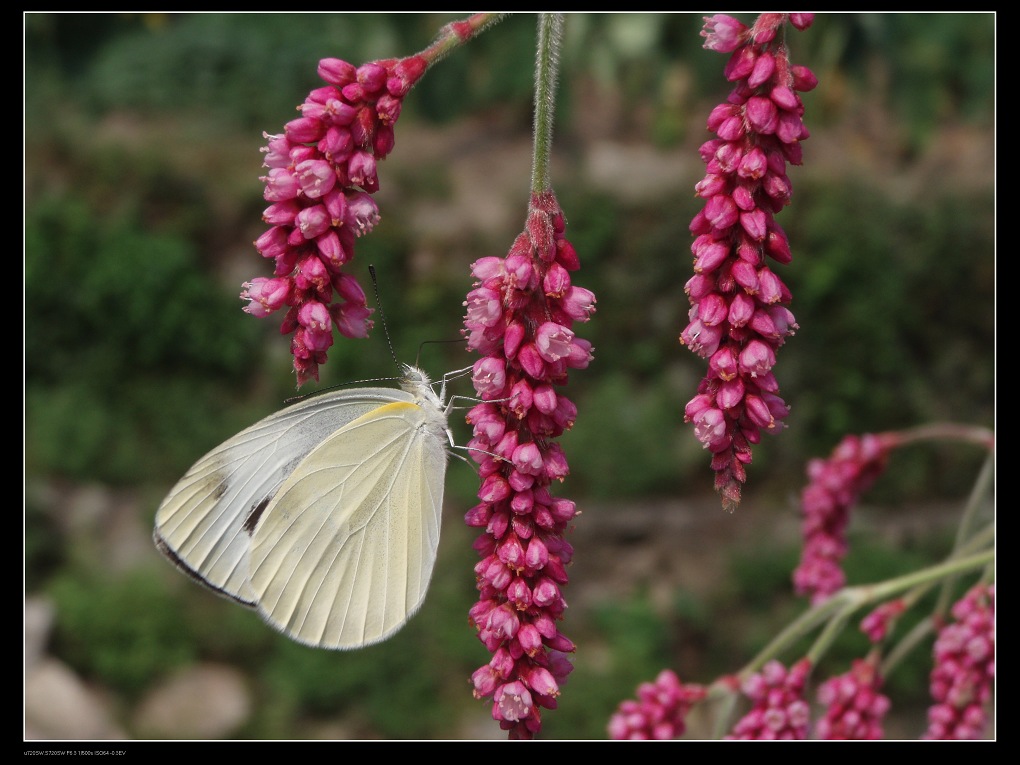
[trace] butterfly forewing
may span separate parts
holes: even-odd
[[[421,605],[429,583],[437,552],[446,462],[446,420],[441,410],[401,400],[371,410],[339,429],[311,451],[285,481],[259,519],[252,534],[248,581],[260,612],[270,623],[301,643],[332,648],[353,648],[378,642],[399,629]]]

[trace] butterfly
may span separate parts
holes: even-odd
[[[181,570],[206,587],[258,612],[269,624],[301,644],[332,649],[352,649],[380,642],[397,632],[422,605],[436,560],[450,435],[444,385],[437,394],[425,372],[405,364],[399,389],[368,387],[335,391],[307,398],[265,418],[221,444],[197,461],[168,493],[155,514],[154,545]]]

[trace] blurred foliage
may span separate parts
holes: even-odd
[[[175,236],[145,231],[133,215],[102,220],[83,202],[70,195],[41,199],[30,208],[26,222],[25,296],[27,307],[25,364],[28,465],[74,478],[123,483],[170,475],[167,468],[187,466],[188,436],[201,438],[218,431],[215,420],[223,417],[226,400],[242,383],[249,360],[255,355],[255,329],[246,322],[225,320],[239,313],[235,304],[197,268],[191,244]]]
[[[124,579],[114,580],[95,575],[64,574],[51,584],[48,591],[56,605],[55,652],[86,677],[103,683],[134,699],[153,682],[173,668],[183,666],[195,660],[198,650],[194,637],[177,618],[178,608],[157,577],[141,572]]]
[[[203,451],[257,419],[294,392],[286,344],[273,325],[241,314],[239,282],[269,270],[249,244],[260,232],[260,132],[278,130],[316,80],[315,62],[328,55],[357,62],[420,51],[451,14],[42,14],[25,15],[26,143],[25,295],[26,471],[31,481],[124,484],[159,496]],[[791,288],[800,329],[782,350],[777,375],[793,410],[785,434],[757,449],[749,480],[761,497],[796,493],[807,457],[827,454],[845,433],[893,429],[940,418],[989,425],[994,421],[994,201],[991,185],[943,189],[936,174],[911,195],[894,178],[933,145],[940,133],[963,125],[990,130],[994,113],[995,16],[988,14],[819,14],[811,31],[790,38],[796,61],[809,65],[825,85],[804,96],[811,128],[878,148],[861,162],[848,142],[806,143],[807,165],[793,169],[794,203],[778,217],[793,243],[794,262],[778,271]],[[576,14],[567,19],[557,111],[557,194],[569,217],[568,235],[585,264],[576,281],[598,294],[598,314],[579,331],[595,345],[595,363],[570,383],[581,416],[563,441],[573,467],[566,494],[576,499],[689,495],[710,491],[708,458],[681,418],[705,365],[676,342],[686,319],[694,177],[678,178],[675,191],[637,200],[580,182],[593,140],[693,149],[704,138],[704,114],[727,93],[720,57],[700,49],[701,14]],[[252,672],[262,700],[245,736],[295,738],[309,722],[343,718],[354,736],[451,737],[451,710],[480,714],[464,681],[486,656],[466,623],[474,560],[467,531],[449,518],[428,608],[391,642],[349,655],[311,651],[272,633],[257,617],[203,592],[165,567],[158,578],[145,571],[119,581],[78,570],[83,556],[66,520],[44,501],[28,498],[25,510],[26,588],[50,593],[58,612],[53,652],[86,676],[132,699],[176,666],[199,658],[227,662]],[[516,230],[474,231],[429,213],[405,214],[418,201],[446,203],[458,185],[446,155],[401,156],[401,137],[420,127],[455,130],[468,119],[477,135],[459,150],[531,131],[534,18],[513,15],[436,66],[407,99],[383,187],[385,224],[358,243],[358,275],[372,262],[396,356],[435,371],[470,364],[460,343],[417,344],[458,338],[471,260],[505,252]],[[573,613],[570,637],[583,645],[558,710],[545,714],[545,738],[601,738],[614,706],[667,665],[694,682],[734,668],[803,605],[789,593],[796,551],[771,544],[736,556],[725,579],[709,593],[676,592],[674,611],[665,617],[647,594]],[[982,455],[926,445],[898,454],[870,497],[889,501],[965,494]],[[852,581],[873,580],[942,554],[939,550],[856,539],[847,565]],[[322,385],[380,377],[394,367],[379,333],[370,342],[336,343]],[[457,517],[473,500],[473,474],[453,460],[449,495]],[[926,657],[919,656],[889,687],[907,694],[925,685]],[[827,177],[810,172],[822,145],[847,151]],[[833,652],[833,666],[862,649],[851,636]]]

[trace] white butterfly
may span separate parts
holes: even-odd
[[[435,563],[439,538],[449,435],[443,392],[434,391],[427,376],[415,367],[405,366],[400,390],[383,388],[348,389],[311,397],[267,417],[218,446],[198,461],[172,489],[156,512],[154,536],[156,547],[183,571],[214,591],[259,611],[268,623],[298,642],[323,648],[352,649],[382,641],[400,629],[422,605]]]

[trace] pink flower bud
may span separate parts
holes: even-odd
[[[761,134],[770,134],[775,133],[779,119],[777,106],[767,97],[756,96],[749,99],[746,106],[746,118],[752,129]]]
[[[342,87],[356,79],[357,74],[357,70],[355,66],[342,60],[334,58],[325,58],[319,61],[318,70],[319,76],[325,81],[337,87]]]
[[[314,143],[321,139],[325,133],[325,124],[316,118],[305,117],[301,117],[286,123],[285,128],[287,138],[294,143]]]
[[[513,321],[505,328],[503,343],[504,354],[507,359],[511,360],[515,358],[526,335],[526,331],[523,324],[518,321]],[[499,317],[502,318],[502,313]]]
[[[711,226],[718,231],[723,231],[736,223],[739,215],[739,210],[729,196],[720,193],[708,200],[705,206],[705,215]]]
[[[287,247],[287,242],[288,230],[282,226],[275,226],[262,234],[254,243],[256,248],[263,257],[272,258],[278,257]]]
[[[747,85],[752,88],[756,88],[768,81],[775,70],[775,57],[771,54],[766,52],[756,58],[752,71],[747,78]]]
[[[741,373],[756,377],[769,371],[775,363],[775,356],[771,348],[765,343],[759,340],[751,340],[744,348],[739,355],[739,364]]]

